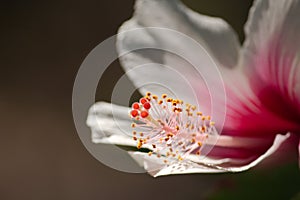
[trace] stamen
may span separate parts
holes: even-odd
[[[149,92],[137,102],[133,103],[130,113],[131,118],[137,121],[130,126],[137,130],[133,131],[133,140],[137,141],[137,148],[139,149],[143,147],[151,150],[148,155],[156,154],[157,157],[163,157],[165,163],[171,164],[173,162],[183,161],[190,154],[201,156],[201,150],[208,137],[216,132],[215,128],[210,116],[204,116],[202,112],[198,111],[196,106],[188,104],[184,104],[183,100],[169,98],[166,94],[162,94],[160,99],[158,95],[153,95]],[[137,131],[140,133],[137,135]]]

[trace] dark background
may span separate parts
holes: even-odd
[[[218,175],[187,175],[163,177],[155,179],[146,174],[128,174],[110,169],[99,162],[90,155],[82,144],[77,134],[73,123],[71,105],[72,88],[76,73],[82,62],[89,52],[102,41],[116,33],[119,26],[130,17],[133,11],[133,0],[91,1],[45,1],[7,0],[1,2],[0,18],[1,24],[1,59],[0,92],[1,128],[0,199],[163,199],[199,199],[203,198],[256,199],[271,197],[275,199],[289,199],[299,191],[300,186],[298,169],[296,164],[266,171],[254,170],[240,174]],[[202,13],[225,18],[239,34],[241,40],[243,40],[243,25],[246,19],[252,0],[213,0],[207,1],[185,0],[187,5]],[[114,83],[123,73],[117,61],[112,64],[107,72],[107,79],[102,79],[102,86],[106,91],[98,96],[98,100],[109,100],[112,87]]]

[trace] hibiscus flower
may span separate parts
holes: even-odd
[[[130,155],[153,176],[187,173],[237,172],[249,169],[262,161],[274,157],[286,158],[288,154],[296,152],[299,147],[300,119],[300,23],[299,18],[300,0],[256,0],[251,8],[248,20],[245,26],[245,42],[241,46],[232,28],[222,19],[202,15],[195,12],[176,0],[136,0],[134,16],[120,27],[117,43],[121,63],[128,76],[144,97],[130,108],[102,102],[95,104],[90,110],[87,122],[92,131],[92,140],[96,143],[107,143],[137,147],[136,151],[129,151]],[[203,46],[216,64],[224,82],[224,87],[215,87],[209,82],[216,80],[216,73],[204,73],[203,79],[190,70],[189,64],[171,53],[150,51],[123,53],[134,47],[157,44],[164,46],[171,45],[201,62],[203,58],[190,45],[175,39],[165,29],[176,31],[188,36]],[[187,95],[187,88],[183,87],[174,75],[168,69],[178,71],[192,85],[197,97]],[[176,97],[168,98],[163,86],[171,88]],[[148,63],[153,63],[140,71],[136,67]],[[211,94],[215,94],[216,103],[211,101]],[[199,66],[203,69],[211,67],[207,64]],[[193,103],[200,106],[186,105],[182,102]],[[213,93],[209,91],[208,87],[213,87]],[[154,31],[158,28],[162,31]],[[141,30],[136,32],[130,30]]]

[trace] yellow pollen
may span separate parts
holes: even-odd
[[[158,98],[158,96],[156,95],[152,95],[152,98],[155,100],[159,99]]]
[[[173,137],[175,135],[171,133],[169,133],[168,132],[167,137]]]
[[[168,96],[166,94],[162,94],[162,98],[166,99],[165,98]]]
[[[180,161],[184,160],[183,159],[179,154],[178,159]]]
[[[141,141],[138,141],[137,147],[139,150],[142,146],[142,145]]]
[[[149,101],[151,100],[151,97],[149,96],[144,97]]]
[[[167,102],[172,102],[172,98],[167,98]]]
[[[197,112],[198,117],[199,116],[202,116],[202,112]]]

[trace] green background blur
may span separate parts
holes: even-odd
[[[0,88],[1,129],[0,152],[1,159],[0,170],[0,199],[79,199],[93,200],[98,199],[236,199],[300,199],[300,177],[297,163],[288,164],[266,170],[254,169],[244,173],[216,175],[200,174],[163,177],[155,179],[146,174],[128,174],[116,171],[105,166],[92,157],[81,143],[74,126],[72,118],[71,101],[73,82],[80,64],[90,51],[103,40],[115,34],[121,23],[130,17],[133,11],[133,0],[79,1],[41,1],[7,0],[1,2],[1,39],[1,67]],[[244,38],[243,29],[252,1],[248,0],[184,0],[186,4],[195,10],[205,14],[222,17],[231,24],[238,33],[242,42]],[[111,91],[115,82],[123,73],[117,60],[110,66],[100,84],[104,92],[97,95],[97,100],[109,100]]]

